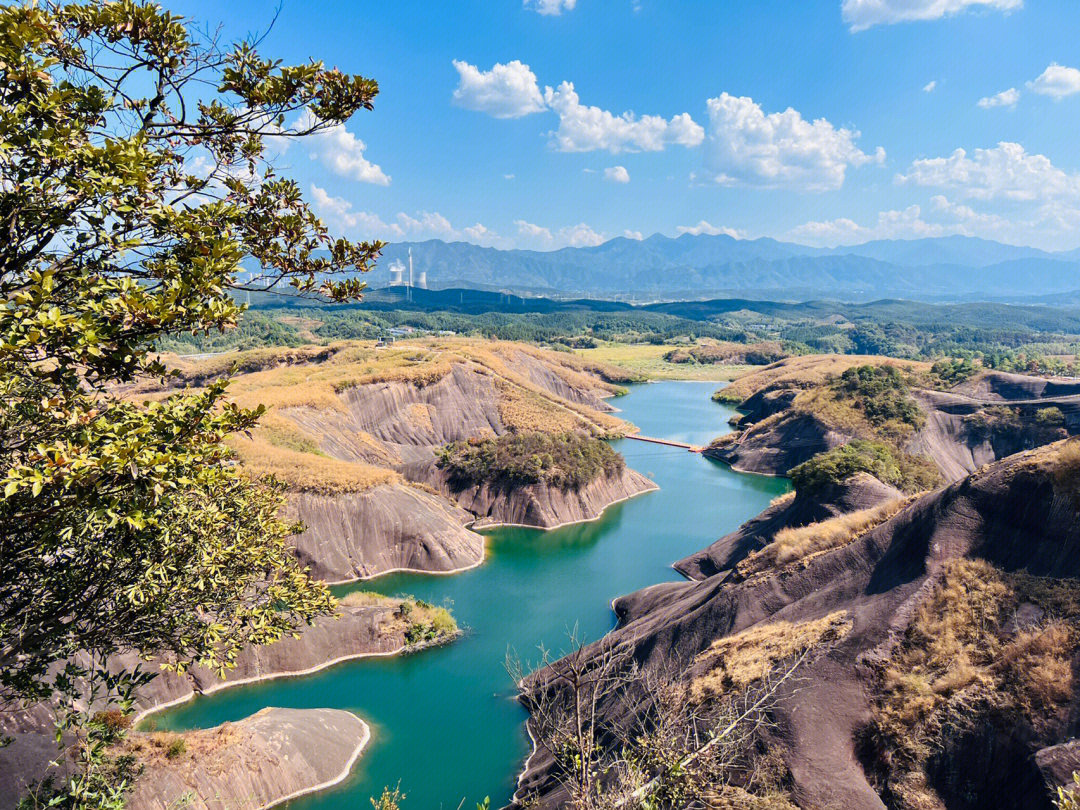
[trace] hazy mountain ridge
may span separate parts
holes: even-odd
[[[1071,292],[1080,287],[1080,251],[1054,253],[961,236],[914,240],[885,240],[832,249],[814,248],[770,239],[740,240],[724,235],[684,235],[673,239],[658,234],[640,241],[618,237],[596,247],[566,248],[554,251],[502,250],[460,242],[431,241],[389,244],[368,283],[377,288],[390,282],[388,267],[398,261],[406,263],[411,249],[416,276],[426,271],[429,288],[438,289],[462,287],[546,294],[699,298],[726,295],[780,298],[787,300],[839,295],[859,300],[893,296],[909,298],[962,298],[978,295],[998,297],[1027,297]]]

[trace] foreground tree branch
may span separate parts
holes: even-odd
[[[271,159],[274,143],[315,134],[372,108],[378,84],[314,62],[289,67],[261,56],[254,41],[224,47],[189,21],[142,0],[51,1],[0,8],[0,292],[0,701],[17,704],[47,698],[73,707],[88,690],[129,694],[136,678],[75,661],[104,661],[117,651],[131,651],[181,670],[195,662],[225,671],[244,645],[269,643],[334,610],[332,595],[298,564],[285,539],[297,529],[278,520],[283,494],[275,483],[249,480],[237,469],[224,439],[255,424],[262,409],[242,410],[226,402],[224,382],[148,404],[125,400],[117,390],[141,375],[165,373],[150,351],[166,335],[232,328],[242,309],[232,291],[245,286],[346,300],[357,298],[382,243],[334,239],[305,203],[296,182],[275,175]],[[60,741],[76,738],[96,757],[83,761],[82,775],[36,800],[56,807],[99,807],[122,801],[124,775],[102,766],[104,730],[66,715]],[[259,281],[239,284],[242,270]]]

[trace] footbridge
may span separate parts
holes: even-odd
[[[628,434],[623,438],[644,442],[668,446],[681,448],[693,453],[700,453],[705,449],[702,447],[672,440],[649,437],[640,435]]]

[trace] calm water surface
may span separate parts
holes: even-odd
[[[184,730],[239,720],[265,707],[331,707],[352,710],[372,725],[373,737],[351,777],[333,789],[289,804],[290,810],[367,810],[369,797],[400,781],[405,810],[456,809],[464,796],[467,810],[488,794],[496,808],[511,797],[517,771],[529,749],[523,726],[526,715],[513,699],[513,686],[503,666],[509,650],[534,660],[538,643],[562,650],[568,629],[576,625],[581,635],[595,639],[614,626],[609,602],[615,597],[661,581],[679,579],[669,564],[703,547],[763,509],[771,499],[787,490],[787,481],[735,473],[720,464],[680,449],[623,440],[614,443],[630,466],[654,479],[661,489],[609,508],[600,520],[547,532],[528,529],[499,529],[488,533],[488,556],[484,566],[453,576],[391,575],[370,582],[335,589],[340,596],[350,590],[375,590],[388,594],[407,593],[437,604],[448,603],[467,635],[452,645],[404,657],[346,662],[309,677],[278,680],[226,690],[156,716],[157,727]],[[639,386],[613,403],[646,435],[700,444],[728,431],[727,418],[734,412],[709,400],[717,383],[666,382]]]

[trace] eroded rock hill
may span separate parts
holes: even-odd
[[[217,810],[222,807],[261,810],[330,786],[346,778],[371,736],[368,727],[358,716],[343,710],[266,708],[244,720],[185,735],[185,751],[169,756],[166,739],[154,739],[162,735],[133,735],[127,747],[147,766],[126,801],[129,810],[159,810],[163,808],[182,807],[194,810]]]
[[[239,654],[235,667],[222,679],[214,672],[194,666],[181,676],[164,670],[138,692],[136,707],[138,715],[250,681],[305,674],[351,658],[391,654],[404,649],[407,624],[397,617],[398,600],[381,600],[369,605],[342,606],[340,618],[322,618],[302,631],[299,638],[285,638],[272,645],[246,649]],[[298,789],[301,783],[311,789],[327,780],[329,771],[318,770],[324,777],[314,781],[306,758],[315,755],[322,740],[317,731],[324,726],[319,715],[309,723],[298,713],[291,714],[280,728],[275,727],[282,715],[263,716],[257,723],[257,734],[237,737],[234,755],[244,757],[245,773],[257,781],[274,769],[281,771],[254,794],[268,799],[264,804],[251,805],[243,803],[228,806],[262,807],[275,795],[279,800]],[[0,748],[0,809],[14,808],[17,799],[36,781],[58,770],[48,768],[48,763],[58,757],[50,706],[39,704],[28,709],[0,713],[0,732],[13,738],[12,744]],[[129,737],[136,749],[147,754],[146,775],[150,783],[164,789],[176,783],[171,776],[158,781],[155,774],[159,766],[171,765],[151,743],[151,737],[135,731]],[[264,761],[269,738],[275,750],[305,752],[301,759],[284,761],[281,754]],[[120,655],[110,662],[111,669],[130,670],[140,662],[132,655]],[[186,769],[184,778],[221,779],[215,768],[193,777],[194,769]],[[192,746],[200,751],[207,738],[213,731],[196,733]],[[330,759],[319,768],[332,766],[339,742],[328,749]],[[350,732],[341,739],[357,745],[358,737]],[[286,793],[274,794],[274,788],[292,786]],[[345,767],[345,759],[340,757],[335,774]],[[140,807],[173,806],[167,803],[136,805]],[[294,741],[288,740],[293,730],[301,735]],[[202,793],[203,799],[212,800],[214,793]],[[145,796],[161,796],[156,788]],[[224,795],[240,797],[229,790]],[[167,743],[178,736],[169,735]]]
[[[1080,432],[1080,381],[1044,378],[987,371],[949,390],[934,390],[917,384],[928,372],[927,365],[880,357],[807,356],[786,359],[740,379],[716,396],[737,405],[743,415],[733,422],[736,431],[716,439],[704,453],[741,471],[778,476],[815,456],[856,439],[878,439],[878,432],[857,415],[830,406],[824,393],[830,380],[848,368],[864,365],[900,367],[915,381],[908,393],[921,413],[919,428],[908,435],[892,438],[905,452],[930,459],[948,481],[957,480],[988,463]],[[1053,421],[1043,417],[1053,412]]]
[[[310,568],[313,575],[330,583],[336,583],[366,578],[390,571],[452,572],[480,565],[484,556],[484,538],[464,526],[473,520],[473,515],[446,499],[420,488],[403,484],[384,484],[363,491],[332,494],[297,492],[289,496],[289,514],[305,523],[306,531],[294,539],[298,556]]]
[[[568,489],[541,483],[510,487],[487,484],[459,488],[452,486],[442,472],[433,478],[433,483],[478,519],[476,526],[517,525],[549,529],[570,523],[595,520],[611,505],[657,488],[656,484],[640,473],[625,467],[616,474],[602,475],[584,486]]]
[[[809,495],[795,492],[777,499],[768,509],[703,550],[676,562],[673,567],[689,579],[700,580],[734,570],[737,564],[754,552],[764,548],[780,530],[811,525],[848,513],[864,510],[901,497],[901,492],[862,471],[841,482]]]
[[[545,487],[448,489],[435,463],[437,452],[448,443],[524,430],[617,435],[633,428],[614,416],[606,399],[621,392],[616,383],[630,379],[621,370],[523,344],[457,339],[403,341],[388,349],[356,342],[286,350],[260,350],[226,358],[240,367],[230,389],[242,405],[266,404],[270,409],[254,436],[234,443],[244,466],[255,474],[272,474],[290,485],[290,514],[308,527],[295,541],[298,554],[318,576],[334,583],[364,578],[399,569],[450,572],[478,565],[484,554],[483,538],[466,527],[474,520],[546,527],[595,518],[607,505],[654,487],[634,472],[594,481],[578,490],[552,490]],[[173,359],[184,381],[200,385],[225,369],[220,359],[197,363]]]
[[[779,690],[762,742],[782,754],[788,797],[801,809],[881,810],[883,808],[1051,810],[1051,789],[1066,775],[1072,749],[1060,749],[1080,728],[1080,691],[1074,678],[1080,648],[1080,448],[1070,441],[1010,457],[920,498],[887,517],[843,536],[825,531],[829,524],[814,524],[797,537],[812,540],[818,525],[834,542],[824,549],[813,544],[772,567],[730,570],[729,558],[741,544],[770,546],[771,525],[786,525],[795,503],[778,504],[722,542],[707,558],[729,573],[698,581],[664,584],[623,597],[616,604],[619,626],[585,651],[592,660],[599,661],[607,650],[628,649],[646,671],[671,672],[674,661],[690,694],[734,688],[721,676],[727,656],[721,650],[749,658],[763,671],[783,667],[798,648],[803,656],[796,678]],[[555,806],[563,794],[553,758],[541,747],[531,758],[515,799]],[[604,728],[627,727],[650,707],[649,695],[631,690],[602,700],[598,715]],[[834,622],[840,631],[795,648],[779,643],[824,621]],[[535,690],[551,686],[543,669],[528,685]]]

